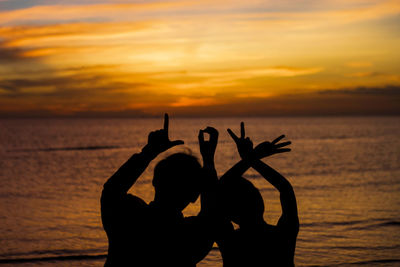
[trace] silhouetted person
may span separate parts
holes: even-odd
[[[214,166],[214,156],[219,132],[210,127],[200,131],[199,136],[200,149],[204,163],[202,168],[195,156],[179,153],[171,155],[158,163],[154,170],[154,177],[152,182],[155,189],[154,200],[148,204],[138,197],[127,193],[152,160],[161,153],[174,146],[184,144],[182,140],[170,141],[168,137],[168,117],[166,113],[163,129],[149,133],[148,142],[141,152],[132,156],[104,185],[101,200],[101,208],[103,225],[109,240],[108,256],[104,266],[193,266],[207,255],[211,249],[214,241],[213,231],[215,208],[215,186],[218,181]],[[201,193],[201,210],[198,216],[184,217],[181,211],[190,203],[195,201]],[[204,141],[204,133],[209,133],[210,141]]]
[[[242,160],[223,175],[220,180],[220,197],[226,218],[239,225],[239,229],[234,230],[232,226],[225,228],[217,241],[223,258],[224,267],[233,266],[294,266],[294,255],[297,235],[299,230],[299,224],[295,194],[289,182],[280,174],[259,159],[278,153],[291,151],[285,147],[291,142],[277,143],[285,136],[280,136],[271,143],[263,142],[254,148],[250,139],[245,137],[244,123],[241,123],[241,137],[239,138],[228,128],[229,133],[235,142]],[[279,191],[282,209],[282,214],[276,226],[266,223],[263,218],[264,208],[263,199],[258,189],[249,181],[242,177],[245,171],[251,167],[258,172]]]

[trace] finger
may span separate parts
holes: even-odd
[[[266,149],[270,149],[271,147],[271,143],[267,141],[265,141],[261,143],[256,146],[255,149],[262,149],[260,150]]]
[[[213,134],[217,134],[218,136],[218,132],[215,128],[208,126],[205,130],[204,128],[204,132],[205,132],[211,135]]]
[[[285,137],[285,135],[282,135],[280,136],[274,140],[273,139],[272,144],[275,144]]]
[[[168,134],[169,122],[169,117],[167,113],[165,113],[164,118],[164,129]]]
[[[182,140],[174,140],[176,141],[172,141],[169,143],[169,147],[171,147],[184,144],[184,141]]]
[[[200,144],[203,144],[204,142],[204,131],[202,130],[199,131],[198,139]]]
[[[219,133],[218,132],[216,129],[212,128],[213,129],[211,133],[209,133],[210,137],[209,141],[210,141],[211,144],[217,144],[218,140]]]
[[[245,133],[244,122],[241,122],[241,138],[244,138],[245,137]]]
[[[210,127],[208,127],[203,131],[209,134],[210,135],[210,139],[209,141],[213,143],[219,142],[218,141],[219,132],[214,128],[209,126]]]
[[[231,129],[228,128],[227,130],[232,139],[236,142],[240,139],[233,133]]]
[[[292,142],[288,141],[286,142],[285,142],[278,144],[275,145],[276,148],[280,148],[291,144],[291,143]]]
[[[289,148],[286,148],[282,149],[278,149],[274,151],[274,154],[281,153],[289,152],[292,150]]]

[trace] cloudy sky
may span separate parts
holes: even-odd
[[[177,1],[33,0],[0,0],[0,117],[31,116],[150,116],[166,112],[179,116],[293,115],[400,114],[400,1],[370,0],[263,0],[197,0]]]

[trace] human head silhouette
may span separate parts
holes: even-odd
[[[230,220],[242,227],[246,225],[253,225],[263,220],[264,206],[264,201],[258,189],[248,180],[242,177],[235,177],[228,181],[224,181],[222,185],[220,194],[222,207],[226,217]]]
[[[152,183],[155,189],[155,201],[162,205],[171,209],[175,209],[181,211],[191,202],[195,202],[200,194],[202,181],[202,168],[196,157],[183,153],[175,153],[160,161],[155,167],[153,181]]]

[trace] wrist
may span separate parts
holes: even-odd
[[[147,144],[147,145],[143,147],[140,154],[146,157],[146,158],[153,159],[157,157],[158,153]]]
[[[203,166],[206,168],[214,168],[214,160],[212,159],[203,159]]]
[[[206,163],[213,162],[214,162],[214,154],[212,153],[203,153],[201,154],[203,161],[204,162],[208,162]]]
[[[243,164],[250,166],[252,166],[257,160],[256,158],[252,157],[243,157],[241,160]]]
[[[261,161],[261,159],[257,158],[255,158],[251,160],[250,163],[251,167],[254,167],[259,165]]]

